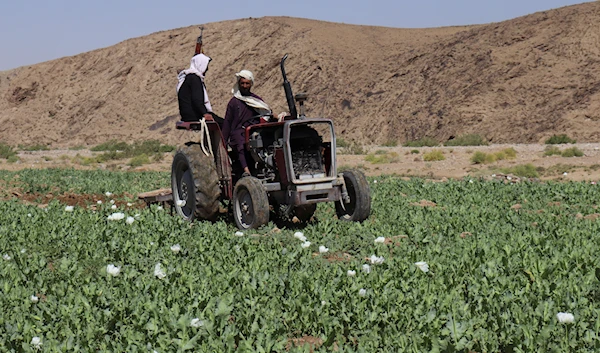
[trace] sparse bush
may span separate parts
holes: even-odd
[[[421,152],[419,151],[420,150],[414,149],[409,152],[412,154],[418,154]]]
[[[551,146],[546,146],[544,150],[544,156],[560,155],[561,153],[560,149],[556,146],[550,145]]]
[[[558,175],[562,174],[566,172],[571,172],[578,167],[573,165],[558,163],[560,164],[553,165],[547,168],[540,171],[540,174],[548,176]]]
[[[340,154],[344,154],[359,155],[365,154],[365,151],[362,145],[358,143],[354,142],[352,142],[352,143],[340,149]]]
[[[15,154],[13,155],[12,155],[7,158],[7,162],[10,163],[17,163],[15,162],[19,161],[19,157]]]
[[[14,151],[13,147],[3,143],[0,143],[0,158],[8,159],[13,156],[16,156],[16,152]]]
[[[349,143],[342,138],[340,137],[341,138],[336,138],[336,147],[340,148],[349,147]]]
[[[503,149],[501,152],[505,155],[505,159],[515,159],[517,154],[517,152],[514,148],[510,147],[510,148]]]
[[[446,141],[444,144],[446,146],[483,146],[483,145],[487,146],[488,142],[479,135],[477,134],[466,134],[468,135],[463,135],[451,140]]]
[[[397,153],[395,152],[389,152],[391,153],[377,154],[378,153],[372,154],[368,154],[365,158],[365,160],[371,163],[376,164],[393,163],[399,161],[399,157]]]
[[[128,148],[128,144],[125,142],[120,142],[116,140],[110,140],[110,141],[100,144],[91,148],[90,150],[93,151],[124,151]]]
[[[388,141],[384,142],[383,146],[386,147],[396,147],[398,143],[396,140],[386,140]]]
[[[444,156],[442,151],[436,149],[424,154],[423,156],[423,160],[427,162],[432,161],[438,161],[445,160],[445,156]]]
[[[92,151],[107,151],[95,157],[97,163],[113,160],[129,158],[133,158],[137,156],[146,155],[146,159],[149,155],[174,151],[176,147],[171,145],[163,145],[157,140],[148,140],[140,142],[135,142],[130,145],[124,142],[120,142],[113,140],[110,141],[91,148]]]
[[[49,149],[46,145],[40,144],[36,144],[34,145],[18,145],[18,149],[22,151],[42,151],[49,150]]]
[[[576,140],[572,139],[565,134],[562,134],[558,135],[554,135],[549,138],[545,141],[545,144],[571,144],[576,143]]]
[[[69,150],[73,150],[76,151],[85,149],[85,146],[81,145],[76,145],[78,146],[70,147]]]
[[[516,158],[517,151],[512,148],[506,148],[506,149],[493,153],[485,153],[477,150],[471,158],[471,162],[474,164],[488,164],[493,163],[500,160],[511,159]]]
[[[496,157],[494,155],[485,153],[480,151],[476,151],[471,158],[471,163],[476,164],[488,164],[492,163],[496,161]]]
[[[439,142],[433,139],[428,137],[425,137],[418,140],[404,142],[403,146],[408,147],[433,147],[438,146],[441,144]]]
[[[537,173],[536,167],[531,164],[525,164],[523,165],[518,165],[513,167],[507,168],[502,168],[501,170],[503,173],[516,175],[516,176],[533,178],[539,176],[538,171]]]
[[[576,147],[572,147],[564,150],[561,154],[562,157],[580,157],[584,156],[584,154],[581,150]]]
[[[155,162],[161,162],[164,158],[164,153],[155,153],[152,157],[152,161]]]
[[[132,158],[128,164],[132,167],[137,167],[146,164],[150,163],[150,161],[149,157],[145,154],[141,154]]]

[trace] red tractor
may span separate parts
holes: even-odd
[[[243,172],[237,160],[232,163],[218,124],[214,121],[186,122],[178,121],[175,128],[200,131],[202,136],[200,142],[187,142],[177,150],[172,165],[172,197],[176,212],[186,220],[214,220],[219,212],[221,201],[229,200],[236,226],[242,230],[260,227],[268,222],[272,211],[278,216],[291,218],[296,217],[300,221],[305,222],[311,219],[319,202],[333,202],[339,219],[349,221],[363,221],[369,216],[371,204],[370,189],[364,174],[357,170],[348,170],[338,174],[336,167],[336,138],[332,120],[323,118],[306,118],[303,105],[307,98],[306,94],[292,95],[291,85],[287,80],[284,65],[287,55],[280,62],[284,89],[290,113],[283,121],[269,122],[262,118],[260,123],[246,128],[246,148],[252,156],[251,176],[241,177]],[[296,109],[296,101],[299,105],[300,115]]]

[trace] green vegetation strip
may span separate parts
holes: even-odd
[[[330,205],[320,205],[316,213],[317,220],[301,230],[311,244],[305,249],[290,228],[274,231],[275,224],[238,236],[232,222],[197,222],[191,225],[155,206],[144,210],[123,209],[111,210],[108,201],[93,210],[75,206],[72,210],[54,201],[45,209],[11,200],[0,202],[0,328],[0,351],[33,351],[37,346],[44,351],[126,352],[225,351],[310,351],[309,347],[295,347],[301,342],[314,342],[313,351],[374,352],[594,352],[600,350],[600,267],[596,258],[600,250],[600,220],[595,220],[600,188],[588,183],[529,183],[507,184],[497,181],[466,180],[437,183],[378,176],[369,180],[373,193],[373,215],[364,223],[338,222]],[[7,183],[23,183],[35,191],[56,187],[83,192],[137,192],[168,183],[168,174],[79,172],[50,170],[0,174]]]

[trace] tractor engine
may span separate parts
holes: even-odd
[[[293,173],[295,179],[301,179],[319,177],[325,176],[325,167],[323,159],[323,139],[315,129],[307,125],[297,125],[290,128],[289,145]],[[276,127],[267,127],[254,129],[250,135],[248,143],[250,152],[254,160],[258,177],[273,182],[281,181],[281,176],[288,172],[285,169],[285,162],[281,159],[278,164],[277,155],[283,158],[285,146],[285,141],[283,135],[283,129],[280,125]]]
[[[304,125],[300,125],[292,128],[291,132],[290,143],[293,170],[296,179],[303,179],[307,177],[324,176],[324,170],[322,154],[323,153],[322,138],[314,128]]]

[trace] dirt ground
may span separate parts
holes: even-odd
[[[525,164],[530,164],[536,167],[541,180],[586,181],[600,181],[600,143],[582,143],[570,145],[556,145],[561,151],[575,146],[585,154],[581,157],[544,156],[544,149],[548,146],[541,144],[517,144],[505,145],[445,147],[387,147],[375,146],[364,148],[364,154],[345,154],[343,149],[338,149],[338,169],[359,168],[369,176],[388,175],[396,175],[404,177],[423,177],[429,179],[443,180],[451,178],[476,177],[490,178],[494,175],[511,174],[502,169]],[[104,164],[82,165],[77,162],[77,156],[91,156],[95,153],[88,150],[58,150],[19,152],[19,162],[9,163],[0,159],[0,169],[13,171],[29,168],[57,168],[98,169],[149,171],[170,171],[172,157],[170,153],[165,153],[162,161],[133,168],[129,166],[127,160],[114,161]],[[494,153],[512,147],[516,152],[516,158],[503,160],[488,164],[474,164],[470,161],[475,152]],[[440,150],[446,159],[439,161],[424,162],[424,155],[433,150]],[[372,164],[365,159],[369,153],[376,156],[383,155],[393,157],[391,162]]]

